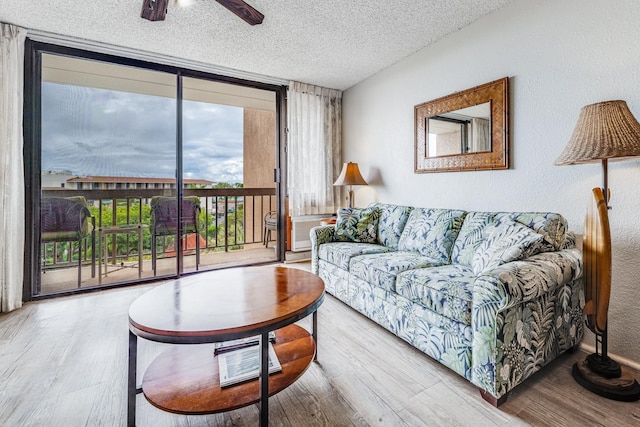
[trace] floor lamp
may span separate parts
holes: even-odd
[[[611,282],[611,242],[608,215],[610,192],[608,186],[608,161],[640,156],[640,125],[629,110],[625,101],[615,100],[588,105],[582,108],[577,124],[567,145],[554,164],[561,165],[601,162],[603,173],[603,188],[593,188],[594,208],[589,211],[585,225],[583,252],[586,326],[595,334],[596,352],[587,356],[585,361],[574,364],[572,373],[575,380],[585,388],[606,398],[622,401],[635,401],[640,399],[640,385],[613,360],[608,355],[607,340],[608,336],[607,321]]]
[[[349,187],[348,199],[349,203],[349,208],[353,208],[354,202],[354,192],[352,188],[353,185],[368,185],[362,176],[359,170],[357,163],[349,162],[344,164],[340,174],[336,180],[333,185],[338,186],[348,185]]]

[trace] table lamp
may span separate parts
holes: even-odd
[[[622,401],[634,401],[640,399],[640,384],[622,369],[620,365],[608,356],[607,339],[608,335],[607,326],[608,311],[611,283],[611,243],[608,214],[610,194],[608,186],[608,159],[619,160],[640,156],[640,125],[629,110],[625,101],[615,100],[588,105],[582,108],[574,131],[566,147],[556,161],[555,165],[568,165],[586,163],[601,162],[603,171],[603,188],[593,188],[595,209],[591,209],[586,219],[583,252],[586,326],[596,335],[596,352],[587,356],[584,362],[574,364],[572,373],[575,380],[585,388],[606,398]]]
[[[344,163],[340,174],[336,180],[333,185],[336,186],[341,185],[339,186],[348,185],[349,187],[349,198],[348,196],[349,204],[349,208],[353,208],[354,202],[354,193],[352,187],[354,185],[368,185],[367,183],[361,175],[357,163],[350,162]]]

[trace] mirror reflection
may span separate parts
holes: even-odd
[[[428,135],[427,157],[435,157],[492,151],[491,150],[491,102],[485,103],[429,117],[426,120],[426,127]]]

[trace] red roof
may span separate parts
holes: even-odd
[[[171,184],[176,182],[176,178],[165,178],[143,177],[128,177],[106,176],[85,176],[83,177],[76,177],[68,179],[67,182],[90,183],[167,183]],[[200,179],[183,179],[184,184],[197,184],[210,185],[214,183],[208,180]]]
[[[196,234],[190,234],[186,236],[186,240],[183,236],[183,245],[182,249],[184,254],[191,254],[195,252],[196,244]],[[165,256],[172,257],[176,255],[176,251],[174,245],[170,245],[165,252]],[[200,249],[206,248],[206,241],[203,237],[198,234],[198,237],[200,241],[199,244]]]

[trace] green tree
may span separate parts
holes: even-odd
[[[218,182],[212,187],[215,188],[243,188],[243,184],[241,183],[232,183],[222,182]]]
[[[219,245],[224,245],[225,239],[225,228],[227,233],[226,232],[227,243],[230,250],[235,250],[243,248],[245,232],[244,231],[244,205],[240,204],[235,212],[227,212],[224,221],[219,224],[216,236]]]

